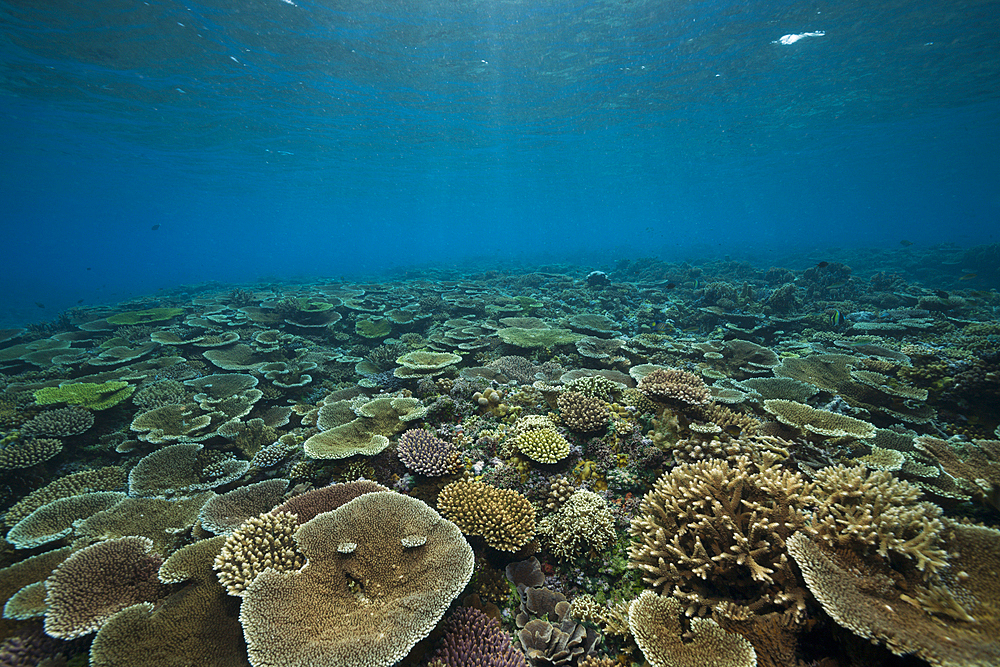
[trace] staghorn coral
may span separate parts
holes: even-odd
[[[581,433],[592,433],[601,431],[607,427],[610,416],[609,404],[604,400],[573,391],[564,391],[558,396],[557,403],[563,421],[570,430]]]
[[[19,427],[20,436],[25,437],[36,438],[41,436],[66,437],[81,434],[93,426],[94,422],[94,416],[89,410],[78,407],[67,407],[40,413]]]
[[[785,539],[806,524],[808,510],[815,502],[811,485],[799,474],[774,466],[775,457],[765,455],[756,466],[746,457],[738,457],[733,465],[726,461],[712,460],[680,465],[665,473],[643,499],[637,516],[631,521],[630,532],[635,541],[629,548],[630,567],[642,571],[644,581],[655,590],[682,596],[690,600],[689,614],[719,601],[732,601],[756,610],[804,609],[794,573],[784,549]]]
[[[727,633],[714,620],[701,618],[690,619],[690,631],[686,633],[679,619],[683,613],[683,605],[676,598],[659,596],[646,589],[629,607],[629,627],[637,644],[652,667],[702,667],[709,664],[721,667],[757,667],[756,655],[751,643],[739,635]]]
[[[472,577],[474,554],[456,526],[419,500],[392,492],[376,492],[361,496],[302,525],[294,536],[299,549],[308,559],[308,565],[300,571],[279,573],[269,569],[260,574],[245,592],[240,614],[252,666],[275,665],[337,664],[346,667],[387,667],[406,655],[413,645],[432,630],[453,600]],[[287,627],[287,632],[275,633],[273,627]]]
[[[601,554],[617,540],[614,517],[606,500],[597,494],[583,489],[576,491],[552,514],[544,518],[538,523],[537,532],[543,542],[558,559],[564,561],[587,555],[591,551]]]
[[[917,502],[922,493],[917,486],[897,479],[887,471],[868,471],[864,466],[852,467],[838,465],[820,469],[813,477],[815,484],[814,494],[818,503],[807,529],[808,533],[834,547],[852,547],[863,553],[875,552],[885,558],[892,552],[913,560],[918,570],[929,574],[946,565],[948,555],[941,545],[942,509],[928,502]]]
[[[66,639],[73,639],[97,631],[113,614],[133,604],[156,601],[165,590],[157,575],[162,559],[151,551],[154,542],[144,537],[129,536],[97,543],[76,552],[60,564],[45,582],[46,592],[45,632],[51,636]]]
[[[227,595],[212,569],[213,560],[225,541],[224,535],[189,544],[175,552],[160,566],[159,579],[165,584],[183,584],[158,604],[142,603],[129,606],[113,615],[99,630],[91,646],[90,667],[148,667],[152,657],[157,665],[197,665],[201,667],[248,667],[245,643],[238,619],[239,600]]]
[[[555,463],[568,456],[570,449],[568,441],[553,428],[538,428],[524,431],[514,437],[510,442],[516,449],[529,458],[540,463],[547,464]]]
[[[481,482],[457,481],[449,484],[441,490],[437,502],[439,511],[458,526],[465,535],[481,535],[488,545],[502,551],[516,552],[535,536],[535,514],[533,508],[526,498],[513,490],[496,488]]]
[[[710,390],[698,376],[680,369],[657,369],[642,377],[638,384],[638,390],[649,399],[662,403],[672,403],[683,407],[704,405],[710,402]]]
[[[278,572],[297,570],[304,565],[304,559],[295,546],[293,535],[299,525],[296,515],[283,512],[267,512],[247,520],[229,534],[213,565],[220,582],[230,595],[242,597],[246,589],[264,569],[270,568]]]
[[[428,667],[527,667],[524,655],[511,644],[510,637],[501,628],[498,622],[476,609],[469,607],[460,607],[445,621],[443,629],[444,633],[429,661]]]
[[[440,476],[454,473],[461,467],[462,461],[460,453],[453,444],[435,437],[431,432],[421,429],[409,429],[400,436],[397,447],[397,451],[399,458],[408,469],[419,474],[427,476]]]

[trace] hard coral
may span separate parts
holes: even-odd
[[[680,619],[684,608],[676,598],[659,596],[646,589],[629,607],[629,625],[636,642],[652,667],[702,667],[709,664],[721,667],[757,667],[756,655],[751,644],[741,636],[726,632],[712,619],[694,618],[690,621],[690,632],[685,634]]]
[[[435,437],[431,432],[421,429],[409,429],[400,436],[397,448],[399,458],[407,468],[419,474],[427,476],[440,476],[454,473],[461,465],[461,455],[453,444]]]
[[[786,538],[806,524],[808,510],[815,502],[811,485],[801,475],[775,466],[773,457],[767,457],[757,466],[746,457],[738,457],[734,465],[716,459],[680,465],[665,473],[641,502],[639,513],[631,522],[630,534],[636,541],[629,549],[630,567],[641,570],[645,581],[656,590],[686,597],[695,611],[721,601],[730,600],[754,609],[802,607],[794,573],[784,548]]]
[[[573,391],[567,391],[560,394],[558,398],[558,406],[563,420],[568,428],[573,431],[583,433],[592,433],[603,430],[607,427],[610,416],[609,406],[607,402],[598,398],[592,397]]]
[[[654,401],[675,403],[685,406],[695,406],[708,404],[710,400],[710,393],[708,388],[698,376],[680,369],[657,369],[643,377],[638,384],[638,390],[643,394]]]
[[[535,461],[546,464],[556,463],[566,457],[570,451],[570,446],[567,440],[555,430],[551,428],[541,428],[523,432],[515,437],[512,441],[513,446],[517,448],[522,454]]]
[[[438,508],[444,516],[456,523],[465,535],[481,535],[488,545],[503,551],[515,552],[528,543],[535,535],[535,512],[528,500],[514,490],[499,489],[480,482],[456,481],[444,487],[438,496]]]
[[[538,533],[554,555],[561,560],[571,560],[580,556],[586,556],[591,550],[599,554],[610,548],[617,538],[614,524],[615,520],[607,501],[596,493],[582,489],[576,491],[552,514],[541,520],[538,525]]]
[[[284,512],[267,512],[247,520],[229,535],[213,565],[220,582],[230,595],[241,597],[259,574],[268,567],[280,573],[300,569],[305,561],[294,544],[293,535],[299,525],[295,515]]]
[[[240,613],[252,666],[260,667],[279,664],[293,666],[336,664],[345,667],[387,667],[405,656],[414,644],[429,633],[473,574],[474,554],[456,526],[417,499],[391,492],[364,494],[333,511],[325,513],[302,525],[295,536],[298,547],[308,560],[308,565],[300,571],[281,573],[266,569],[245,592]]]
[[[444,625],[444,634],[437,648],[429,660],[428,667],[526,667],[527,663],[523,654],[511,644],[509,635],[501,629],[497,621],[486,616],[482,611],[469,607],[461,607],[448,618]]]
[[[153,542],[147,538],[131,536],[99,542],[74,553],[57,567],[47,581],[45,632],[51,636],[66,639],[80,637],[96,631],[116,612],[133,604],[156,601],[164,589],[156,574],[163,560],[151,551]]]

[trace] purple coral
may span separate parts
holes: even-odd
[[[398,456],[405,466],[412,471],[425,476],[441,476],[455,472],[461,463],[460,454],[453,444],[438,438],[428,431],[420,429],[409,429],[401,435],[398,444]]]
[[[445,632],[437,649],[431,659],[430,664],[445,667],[528,667],[523,653],[511,644],[510,636],[502,630],[498,622],[477,609],[469,607],[460,607],[448,620],[445,625]]]

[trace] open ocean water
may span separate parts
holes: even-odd
[[[0,0],[0,505],[6,538],[0,547],[0,665],[184,666],[594,666],[701,664],[846,667],[872,665],[1000,666],[1000,2],[989,0],[762,2],[663,0],[236,0]]]

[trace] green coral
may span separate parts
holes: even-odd
[[[555,463],[569,455],[570,446],[566,439],[552,428],[541,428],[522,433],[513,440],[513,445],[526,456],[537,462],[547,464]]]
[[[550,348],[555,346],[574,343],[582,338],[582,335],[574,333],[568,329],[556,328],[533,328],[510,327],[501,329],[497,333],[501,340],[506,343],[521,348]]]
[[[40,405],[63,403],[75,405],[94,410],[104,410],[114,406],[131,396],[136,388],[125,381],[109,381],[104,383],[74,383],[66,384],[56,387],[45,387],[34,392],[35,402]]]
[[[121,326],[143,324],[165,321],[173,318],[184,313],[183,308],[170,308],[162,307],[121,313],[105,318],[108,323]]]
[[[360,320],[355,323],[355,332],[362,337],[373,339],[379,338],[383,338],[389,334],[391,330],[391,324],[385,317],[372,317]]]

